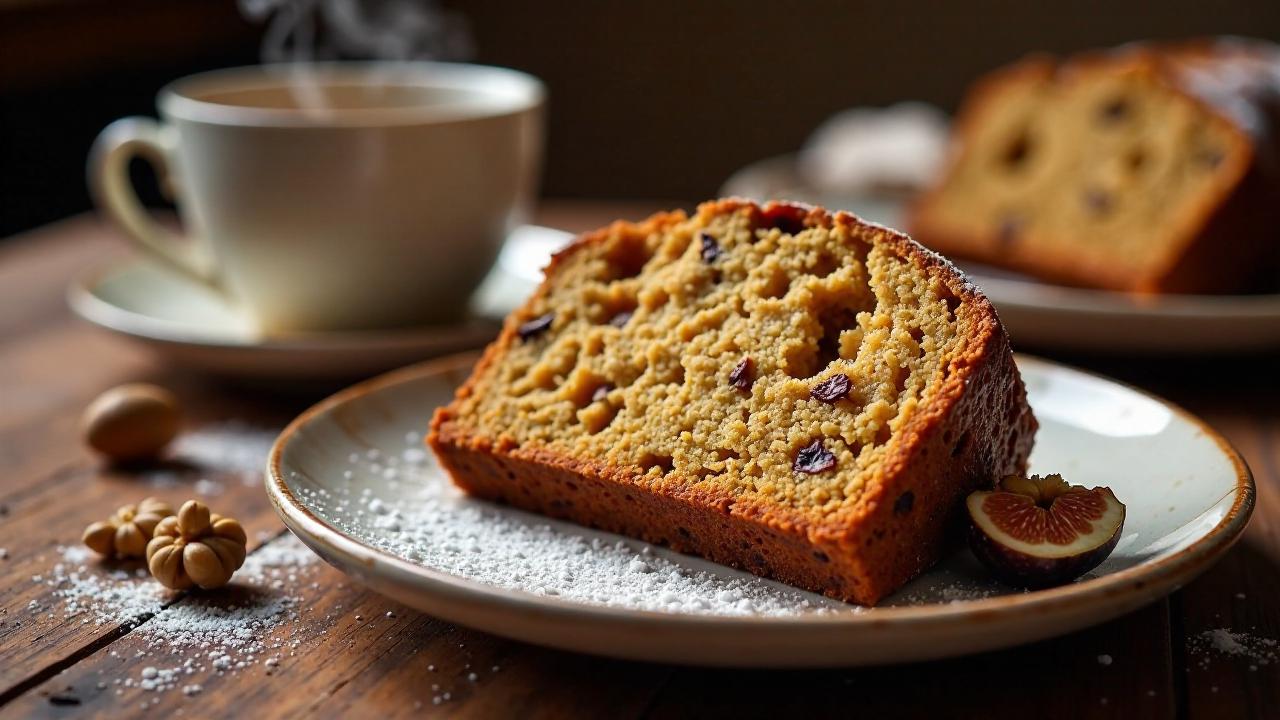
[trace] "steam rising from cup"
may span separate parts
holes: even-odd
[[[399,61],[422,60],[465,60],[471,57],[473,49],[469,27],[462,15],[442,9],[435,0],[239,0],[240,11],[250,21],[266,23],[261,54],[264,63],[282,64],[288,73],[293,99],[299,107],[323,117],[331,114],[331,107],[310,66],[313,61],[352,59]]]

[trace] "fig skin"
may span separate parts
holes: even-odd
[[[1107,539],[1100,544],[1073,555],[1050,557],[1041,556],[1010,547],[986,532],[973,516],[975,512],[972,501],[966,501],[966,507],[970,515],[968,538],[971,551],[997,579],[1012,586],[1030,589],[1040,589],[1069,583],[1096,567],[1112,553],[1123,532],[1125,507],[1108,488],[1095,488],[1091,490],[1078,486],[1069,486],[1057,475],[1043,479],[1012,476],[1004,479],[994,491],[981,491],[971,494],[970,499],[980,495],[984,498],[994,493],[1010,493],[1030,497],[1039,502],[1046,491],[1051,499],[1071,492],[1104,492],[1112,502],[1120,506],[1120,521]]]
[[[1054,558],[1041,558],[1009,548],[986,534],[975,523],[969,526],[969,544],[972,551],[987,569],[1000,581],[1011,586],[1032,589],[1041,589],[1066,584],[1095,568],[1111,554],[1120,539],[1123,527],[1122,522],[1105,543],[1093,549],[1074,556]]]

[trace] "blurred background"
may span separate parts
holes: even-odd
[[[477,0],[447,2],[314,0],[289,3],[261,0],[0,0],[0,238],[90,208],[83,167],[90,143],[104,124],[127,114],[155,115],[154,94],[163,83],[191,72],[291,56],[304,43],[316,57],[433,56],[514,67],[541,77],[550,88],[549,132],[542,195],[566,198],[651,198],[686,204],[713,195],[732,172],[760,158],[796,150],[823,120],[844,108],[920,98],[952,112],[967,84],[981,73],[1031,51],[1063,52],[1133,40],[1236,33],[1280,41],[1280,3],[1267,0],[1051,3],[999,2],[931,3],[810,1],[801,3],[655,0],[627,4],[579,0],[548,4]],[[301,24],[291,12],[323,5],[346,28]]]

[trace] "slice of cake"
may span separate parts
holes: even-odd
[[[1139,292],[1218,292],[1246,290],[1280,281],[1275,265],[1280,241],[1280,148],[1273,134],[1280,119],[1280,51],[1269,43],[1222,40],[1163,46],[1139,45],[1081,55],[1062,62],[1038,55],[989,75],[972,88],[954,127],[952,161],[939,185],[916,205],[907,224],[914,237],[940,252],[1016,269],[1057,282]]]
[[[873,604],[936,560],[966,494],[1025,468],[1036,426],[1005,334],[991,305],[953,266],[898,232],[818,208],[724,200],[703,204],[691,219],[682,212],[659,214],[640,224],[620,222],[585,236],[555,257],[538,292],[509,319],[451,405],[436,411],[428,441],[459,486],[473,495],[657,543],[845,600]]]

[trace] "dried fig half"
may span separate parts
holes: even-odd
[[[1060,475],[1052,474],[1044,477],[1034,476],[1028,478],[1012,475],[1003,479],[995,490],[973,492],[965,502],[971,519],[970,545],[975,555],[1002,581],[1019,587],[1040,588],[1064,584],[1088,572],[1109,556],[1120,538],[1126,510],[1108,487],[1096,487],[1091,489],[1068,484]]]

